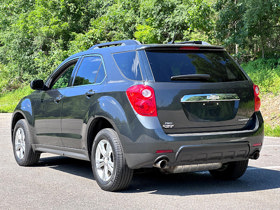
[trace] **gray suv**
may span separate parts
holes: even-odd
[[[38,80],[31,81],[31,86],[35,91],[20,101],[13,114],[11,130],[14,153],[17,163],[22,166],[29,166],[38,163],[41,153],[45,152],[90,161],[95,179],[101,188],[108,191],[115,191],[127,188],[132,178],[134,169],[155,167],[166,173],[179,173],[208,170],[215,178],[235,180],[243,175],[248,165],[248,159],[258,159],[263,142],[264,132],[263,119],[259,109],[260,105],[259,90],[241,68],[228,54],[224,48],[199,41],[165,44],[143,45],[133,39],[94,45],[88,50],[71,56],[61,63],[45,82]]]

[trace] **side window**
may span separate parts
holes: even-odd
[[[74,64],[70,65],[59,77],[56,81],[54,85],[53,84],[52,89],[63,88],[67,87],[70,81],[72,73],[76,64],[75,62]]]
[[[133,52],[127,52],[115,54],[113,54],[113,56],[115,60],[117,65],[125,77],[132,80],[142,80],[142,76],[141,76],[139,60],[137,55],[135,51],[131,51]]]
[[[101,83],[105,77],[105,74],[104,67],[102,64],[98,72],[95,83]]]
[[[89,56],[91,57],[86,57],[83,59],[81,64],[76,75],[74,83],[74,86],[90,84],[98,83],[102,82],[105,76],[104,68],[103,65],[101,57],[97,56]]]

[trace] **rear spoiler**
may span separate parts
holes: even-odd
[[[207,50],[222,51],[226,51],[223,47],[219,46],[210,45],[196,44],[187,43],[187,44],[176,43],[174,44],[160,44],[144,45],[136,50],[140,50],[177,50]]]

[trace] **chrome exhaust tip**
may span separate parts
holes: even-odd
[[[166,159],[161,159],[159,160],[154,163],[154,167],[158,168],[163,169],[167,168],[168,160]]]
[[[258,159],[260,155],[260,151],[258,150],[254,152],[250,157],[252,159],[257,160]]]

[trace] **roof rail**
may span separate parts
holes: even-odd
[[[195,44],[208,45],[212,45],[208,43],[203,41],[185,41],[181,42],[178,42],[173,44]]]
[[[113,46],[117,46],[121,45],[119,46],[134,45],[140,45],[142,44],[138,41],[134,40],[123,40],[119,41],[116,41],[104,43],[97,44],[93,46],[90,48],[88,49],[90,50],[106,47]]]

